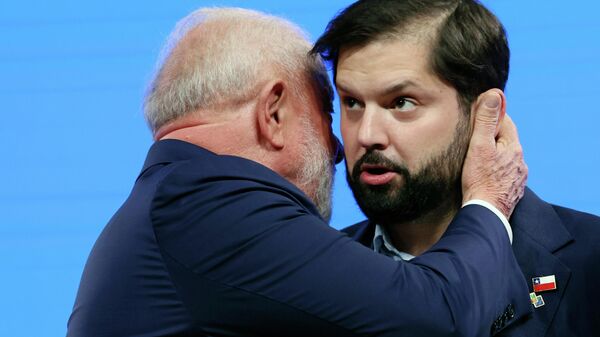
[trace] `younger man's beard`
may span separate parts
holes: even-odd
[[[370,220],[382,225],[389,225],[410,222],[430,213],[445,204],[451,206],[456,211],[462,202],[461,183],[462,168],[469,141],[468,118],[462,116],[458,123],[453,140],[445,150],[438,154],[433,155],[418,172],[410,172],[407,167],[386,157],[379,151],[370,149],[355,163],[351,175],[347,173],[347,181],[361,210]],[[403,176],[403,183],[393,181],[384,185],[373,186],[364,184],[360,180],[360,168],[362,164],[373,164],[382,166]]]

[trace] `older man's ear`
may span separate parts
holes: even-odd
[[[256,107],[256,113],[258,129],[258,136],[261,143],[269,144],[273,149],[278,150],[282,149],[285,145],[284,124],[288,118],[287,114],[286,105],[288,98],[288,88],[285,82],[279,79],[268,82],[261,88],[258,99],[258,103]]]

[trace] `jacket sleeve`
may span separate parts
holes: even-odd
[[[328,226],[294,194],[277,186],[244,179],[190,179],[175,174],[158,187],[151,214],[156,237],[174,282],[196,323],[209,334],[238,336],[347,336],[362,335],[385,336],[489,336],[493,322],[504,315],[506,320],[515,320],[529,312],[530,306],[526,284],[515,259],[503,225],[492,212],[481,206],[467,206],[460,211],[441,240],[429,251],[410,262],[397,262],[375,253]]]

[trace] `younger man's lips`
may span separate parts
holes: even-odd
[[[389,183],[398,173],[387,168],[379,165],[362,164],[361,168],[360,181],[365,184],[370,185],[383,185]]]

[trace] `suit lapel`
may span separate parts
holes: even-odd
[[[561,249],[574,240],[571,235],[564,227],[561,220],[551,206],[537,197],[531,190],[527,189],[524,197],[518,205],[514,212],[510,222],[514,232],[513,248],[515,255],[531,291],[533,291],[532,278],[537,277],[554,275],[556,279],[557,289],[552,291],[538,292],[544,299],[545,305],[535,309],[532,315],[525,320],[516,323],[504,331],[500,336],[517,336],[540,337],[545,335],[553,319],[569,281],[571,272],[553,253]]]
[[[566,266],[551,253],[520,229],[514,228],[514,236],[513,247],[515,254],[517,260],[528,284],[530,293],[533,291],[532,278],[537,277],[554,275],[556,280],[557,288],[556,290],[535,293],[542,296],[545,303],[543,307],[535,308],[533,314],[527,320],[517,323],[514,332],[504,336],[515,336],[540,337],[545,335],[548,328],[560,303],[563,294],[568,284],[571,272]]]

